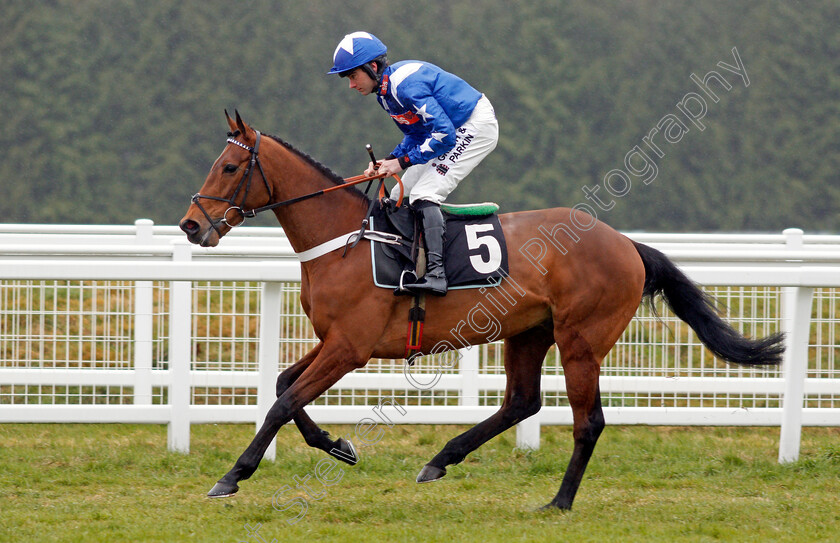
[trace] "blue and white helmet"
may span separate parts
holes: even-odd
[[[349,71],[364,65],[378,58],[387,52],[387,47],[375,36],[367,32],[359,31],[345,35],[334,51],[334,65],[328,74],[338,74]]]

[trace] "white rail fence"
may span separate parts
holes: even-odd
[[[214,422],[260,422],[274,400],[276,373],[297,360],[317,342],[298,303],[300,267],[280,228],[245,228],[234,230],[217,249],[190,246],[177,229],[139,220],[132,227],[0,225],[0,422],[124,422],[168,424],[169,449],[188,453],[190,424]],[[756,370],[725,366],[704,349],[690,330],[663,307],[657,308],[661,320],[643,306],[604,364],[600,383],[607,424],[781,426],[779,461],[797,460],[802,425],[840,426],[840,236],[806,236],[794,229],[775,235],[631,234],[634,239],[660,248],[728,307],[727,317],[740,331],[757,337],[783,329],[788,335],[784,367]],[[397,423],[463,424],[480,422],[499,407],[505,383],[500,345],[492,344],[464,350],[446,360],[422,360],[408,371],[401,361],[373,360],[366,367],[346,376],[307,410],[320,424],[355,424],[371,420],[372,407],[386,401],[401,408],[388,418]],[[522,447],[538,447],[540,425],[572,424],[559,355],[552,349],[543,365],[543,410],[517,427],[517,444]]]

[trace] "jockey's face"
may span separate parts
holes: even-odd
[[[377,86],[377,82],[373,79],[363,70],[359,68],[355,68],[347,77],[349,81],[349,88],[357,90],[363,95],[367,95],[373,92]]]

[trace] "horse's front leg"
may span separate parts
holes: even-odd
[[[325,451],[335,458],[354,466],[358,460],[355,449],[350,441],[340,438],[334,441],[329,438],[329,432],[321,429],[308,415],[304,409],[299,409],[293,417],[294,423],[309,446]],[[286,369],[278,376],[276,387],[276,397],[280,397],[314,360],[323,346],[323,342],[319,342],[317,346],[297,362]]]
[[[306,405],[322,394],[347,373],[365,364],[370,354],[361,357],[346,341],[337,340],[333,342],[326,341],[309,365],[288,387],[275,402],[269,411],[263,424],[250,444],[236,462],[233,468],[217,482],[208,494],[208,497],[226,497],[238,492],[238,482],[249,478],[257,468],[266,450],[280,428],[289,421]]]

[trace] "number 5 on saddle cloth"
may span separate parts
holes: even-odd
[[[443,204],[441,208],[446,219],[446,231],[444,247],[444,265],[449,289],[479,288],[497,286],[508,273],[507,248],[497,213],[498,205],[489,202],[485,204],[457,205]],[[371,243],[373,280],[377,287],[394,289],[395,294],[412,294],[401,286],[415,282],[425,270],[425,258],[417,239],[419,230],[413,213],[407,205],[394,210],[374,208],[370,221],[370,230],[392,233],[403,237],[406,241],[399,244]]]

